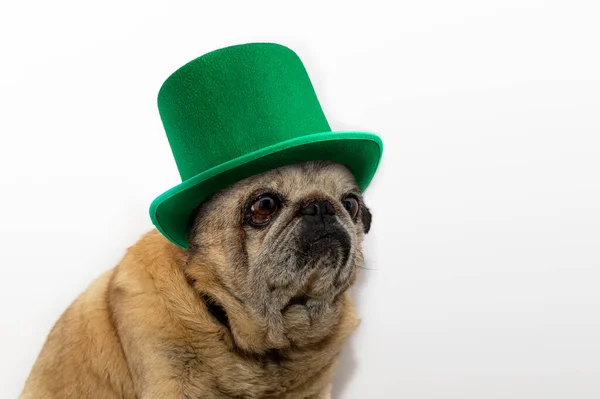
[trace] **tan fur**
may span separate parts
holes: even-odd
[[[20,399],[89,398],[259,398],[320,399],[329,397],[335,360],[343,344],[358,324],[346,287],[316,313],[309,314],[306,309],[298,305],[287,308],[278,315],[279,322],[273,323],[268,312],[263,314],[253,304],[251,295],[241,302],[230,293],[244,295],[248,278],[226,274],[232,260],[218,250],[226,241],[228,227],[234,235],[239,233],[224,216],[221,225],[208,215],[197,227],[197,240],[209,242],[193,256],[172,244],[155,230],[148,233],[130,249],[119,264],[96,280],[64,313],[51,331],[26,383]],[[299,189],[292,183],[306,179],[304,188],[323,196],[324,185],[335,185],[341,191],[352,182],[337,170],[330,171],[330,176],[320,182],[300,171],[292,170],[280,183],[291,185],[286,189],[292,193]],[[200,298],[200,293],[208,293],[227,311],[232,331],[216,321]],[[260,242],[269,243],[268,238],[256,236],[244,240],[247,257],[259,259]],[[242,194],[256,187],[256,181],[250,180],[236,188]],[[219,206],[226,206],[226,201],[236,198],[235,188],[224,193]],[[357,246],[355,260],[360,267],[362,254]],[[357,241],[363,237],[356,227]]]

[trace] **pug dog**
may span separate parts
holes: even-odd
[[[120,264],[97,279],[65,312],[52,329],[24,387],[21,399],[118,398],[265,398],[314,399],[329,398],[336,359],[344,343],[359,323],[348,292],[363,264],[361,243],[371,224],[371,215],[350,171],[340,164],[325,162],[306,162],[277,169],[243,180],[219,192],[198,206],[190,221],[187,251],[177,247],[155,230],[148,233],[129,249]]]

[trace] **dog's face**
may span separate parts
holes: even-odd
[[[363,263],[361,244],[363,236],[370,228],[371,216],[351,173],[340,164],[309,162],[280,168],[244,180],[218,193],[199,207],[189,232],[190,254],[186,272],[195,282],[208,274],[222,286],[221,298],[213,298],[216,293],[202,292],[220,303],[225,292],[255,317],[265,321],[273,342],[278,341],[276,330],[285,334],[286,324],[298,322],[300,312],[311,324],[336,312],[336,302],[355,280],[357,270]],[[200,283],[196,283],[199,290],[208,290]]]

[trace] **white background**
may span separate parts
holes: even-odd
[[[275,41],[294,48],[304,60],[332,126],[339,130],[360,129],[380,133],[386,146],[383,164],[366,197],[374,212],[374,227],[365,244],[368,267],[354,292],[363,322],[344,352],[335,390],[336,398],[544,398],[599,398],[600,390],[600,9],[596,1],[485,1],[315,2],[139,2],[70,2],[56,1],[4,1],[0,7],[0,339],[0,398],[16,398],[51,326],[75,297],[100,273],[116,264],[127,248],[152,226],[146,212],[154,196],[180,182],[156,108],[156,95],[163,80],[182,64],[217,47],[253,41]]]

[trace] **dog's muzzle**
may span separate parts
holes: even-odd
[[[339,223],[334,206],[328,201],[324,200],[310,202],[301,208],[299,217],[301,217],[301,229],[298,236],[300,253],[299,265],[302,267],[313,264],[317,264],[329,267],[339,267],[347,264],[351,249],[351,240],[349,235],[343,226]]]

